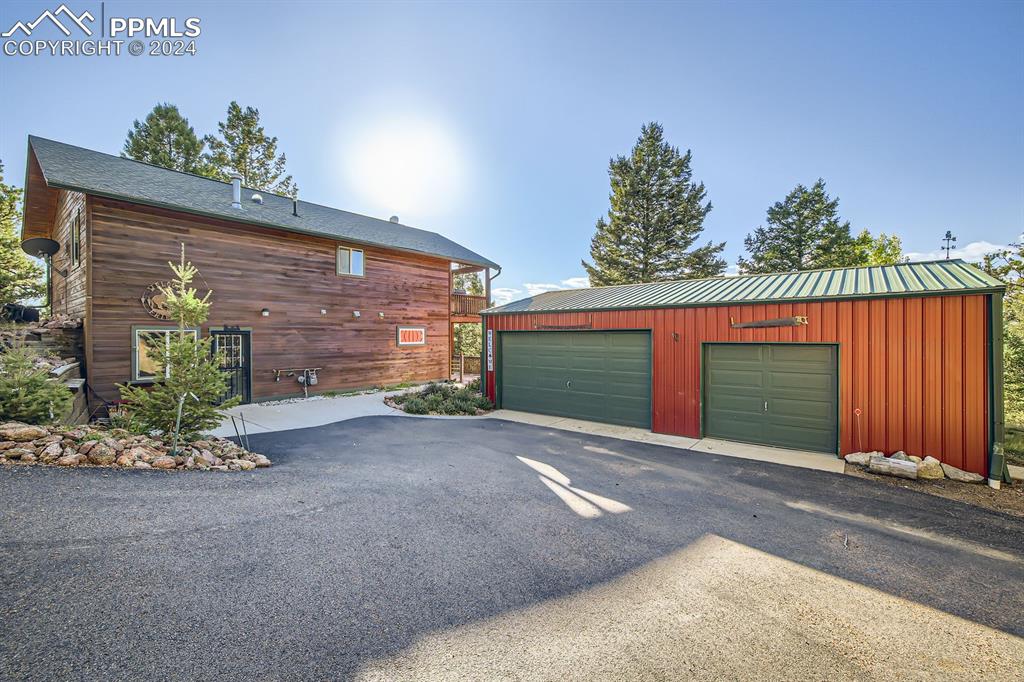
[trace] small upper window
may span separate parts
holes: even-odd
[[[364,276],[364,254],[362,250],[345,247],[338,247],[337,251],[336,266],[336,272],[338,275],[359,276]]]
[[[81,248],[81,216],[80,212],[76,212],[70,228],[70,246],[69,251],[70,263],[72,267],[76,267],[80,264]]]

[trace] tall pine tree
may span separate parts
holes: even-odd
[[[726,243],[710,243],[690,249],[704,231],[703,221],[711,210],[704,185],[692,181],[690,149],[684,155],[664,140],[664,131],[660,124],[653,122],[642,127],[641,134],[629,156],[620,156],[611,160],[609,166],[611,189],[608,215],[599,219],[590,245],[593,264],[582,262],[592,286],[612,285],[706,277],[722,274],[726,262],[720,257]]]
[[[227,182],[235,173],[241,175],[243,186],[293,197],[297,196],[298,190],[291,175],[286,175],[286,156],[277,152],[277,138],[268,136],[260,122],[259,111],[252,107],[243,108],[233,100],[228,107],[226,120],[218,123],[218,135],[207,135],[204,139],[210,150],[206,158],[212,169],[212,175]]]
[[[767,225],[758,228],[746,237],[744,242],[750,258],[740,258],[738,262],[740,271],[745,274],[781,272],[860,265],[863,255],[850,233],[850,223],[841,219],[838,213],[839,199],[828,197],[824,180],[820,179],[809,189],[800,183],[782,201],[777,202],[767,210]]]
[[[4,183],[2,162],[0,162],[0,306],[41,297],[45,292],[44,270],[26,255],[20,247],[19,225],[21,218],[20,206],[22,195],[22,189]]]
[[[206,174],[207,169],[203,160],[203,143],[175,105],[166,103],[156,105],[143,121],[135,120],[132,128],[128,133],[121,156],[167,168],[191,173]]]

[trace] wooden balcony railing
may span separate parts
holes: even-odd
[[[451,297],[451,313],[454,315],[478,315],[482,309],[488,308],[486,296],[477,296],[461,294],[453,294]]]

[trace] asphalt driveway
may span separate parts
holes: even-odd
[[[271,470],[225,474],[10,467],[0,468],[0,623],[0,679],[130,678],[169,679],[433,679],[880,678],[899,679],[1012,678],[1024,655],[1024,535],[1018,518],[844,476],[497,421],[366,417],[327,426],[252,436],[252,446],[275,460]]]

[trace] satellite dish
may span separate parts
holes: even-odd
[[[60,247],[59,243],[51,239],[39,237],[40,238],[31,238],[23,241],[21,245],[24,252],[32,256],[42,258],[48,258],[53,256],[59,251]]]

